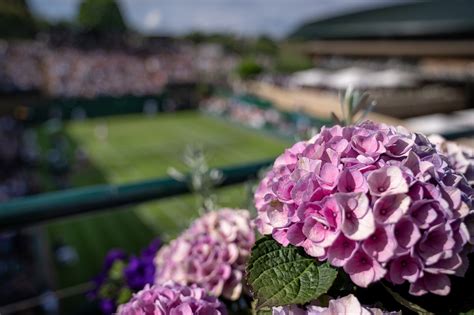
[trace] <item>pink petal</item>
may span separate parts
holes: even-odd
[[[375,224],[373,215],[368,206],[368,198],[362,193],[355,193],[351,194],[338,194],[336,197],[344,211],[344,217],[341,230],[347,237],[353,240],[362,240],[366,238],[375,231]]]
[[[303,224],[294,224],[289,227],[289,228],[287,232],[287,238],[290,244],[297,246],[301,246],[302,244],[306,239],[305,235],[302,232],[302,230]]]
[[[314,257],[320,258],[326,255],[326,249],[317,245],[310,240],[308,239],[303,243],[303,247],[306,253],[311,256]]]
[[[285,247],[289,245],[289,242],[287,236],[287,229],[283,228],[284,229],[274,229],[272,233],[272,237],[278,242]]]
[[[407,195],[403,194],[398,194],[394,195],[390,195],[384,196],[376,201],[374,207],[374,217],[377,222],[381,224],[392,224],[397,223],[400,219],[407,211],[409,207],[411,200]]]
[[[366,253],[378,260],[380,262],[385,262],[393,257],[397,244],[393,234],[393,227],[385,227],[379,226],[371,236],[364,240],[362,246]]]
[[[353,256],[347,263],[344,267],[344,270],[349,274],[352,281],[357,285],[361,287],[366,287],[370,284],[379,280],[385,276],[386,270],[375,260],[361,250],[358,250]]]
[[[352,256],[355,252],[357,248],[357,243],[347,238],[342,234],[340,234],[333,244],[329,247],[327,252],[328,256],[328,260],[333,266],[340,267],[344,265]]]
[[[367,192],[368,188],[365,178],[360,171],[356,170],[345,169],[341,174],[339,179],[338,186],[338,190],[341,192]]]
[[[408,192],[408,184],[403,176],[402,172],[399,167],[393,166],[389,166],[376,170],[372,171],[367,178],[367,180],[371,194],[378,196],[393,194],[405,193]]]

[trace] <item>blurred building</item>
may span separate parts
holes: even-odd
[[[304,51],[314,59],[315,68],[294,74],[288,81],[289,86],[310,88],[317,91],[338,91],[350,86],[368,91],[377,101],[376,111],[396,117],[403,118],[442,112],[450,112],[474,107],[474,17],[474,2],[467,0],[457,1],[431,1],[411,2],[339,15],[305,24],[296,30],[290,37],[304,41]]]

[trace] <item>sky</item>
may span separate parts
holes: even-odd
[[[131,27],[148,34],[181,34],[196,30],[211,32],[231,32],[243,35],[257,35],[264,34],[276,37],[283,37],[307,20],[370,7],[383,6],[400,0],[117,0],[126,21]],[[30,6],[34,13],[49,20],[70,20],[74,19],[80,0],[28,0]]]

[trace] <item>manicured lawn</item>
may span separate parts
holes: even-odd
[[[236,126],[215,118],[207,117],[195,112],[182,112],[175,114],[162,114],[152,118],[141,115],[118,116],[68,123],[66,129],[74,147],[80,147],[88,154],[90,161],[89,165],[76,171],[71,180],[74,185],[78,186],[102,183],[124,183],[165,176],[169,167],[173,166],[181,170],[186,170],[180,158],[187,144],[200,144],[204,147],[209,164],[213,166],[226,166],[234,164],[242,164],[273,157],[281,153],[288,143],[275,137]],[[80,261],[71,266],[56,266],[59,287],[71,286],[87,281],[99,270],[104,256],[109,248],[120,247],[134,254],[154,237],[159,235],[166,239],[174,237],[197,216],[195,199],[190,195],[175,197],[141,204],[91,215],[85,215],[52,222],[47,227],[51,243],[61,241],[76,248]],[[243,207],[247,202],[246,193],[243,185],[219,189],[219,201],[222,206]],[[107,126],[108,135],[106,140],[96,137],[96,130]]]

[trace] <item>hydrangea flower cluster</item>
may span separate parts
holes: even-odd
[[[474,187],[474,150],[466,146],[461,145],[455,142],[449,141],[438,135],[432,135],[427,138],[435,145],[437,149],[445,155],[452,166],[457,172],[463,174],[466,178],[471,187]]]
[[[155,260],[157,271],[155,283],[160,284],[170,280],[184,285],[197,284],[215,296],[223,296],[231,300],[237,300],[242,292],[242,285],[246,262],[250,255],[251,248],[255,241],[253,226],[248,211],[244,210],[223,209],[218,211],[208,213],[195,221],[183,234],[159,251]]]
[[[153,262],[155,256],[162,243],[160,239],[155,239],[142,251],[140,256],[128,256],[122,249],[113,249],[108,252],[105,258],[103,267],[100,273],[93,279],[94,287],[87,295],[89,299],[98,301],[100,309],[103,314],[112,314],[117,310],[117,305],[126,302],[130,298],[132,293],[143,289],[146,284],[153,284],[155,273],[155,266]]]
[[[129,302],[118,307],[117,315],[143,315],[147,314],[164,315],[223,315],[227,314],[225,307],[216,297],[209,296],[204,289],[200,288],[195,285],[189,286],[184,286],[173,283],[168,283],[161,285],[153,285],[155,286],[146,285],[144,289],[135,294]]]
[[[140,256],[132,256],[124,270],[125,278],[129,287],[134,291],[142,289],[146,284],[154,284],[155,271],[154,258],[162,243],[160,239],[157,239],[152,242],[142,251]]]
[[[272,314],[275,315],[350,315],[354,314],[363,315],[380,315],[401,314],[401,312],[385,312],[376,308],[370,308],[362,306],[358,300],[354,295],[351,294],[341,298],[330,300],[328,307],[323,307],[311,304],[305,307],[294,305],[275,307],[272,308]]]
[[[308,254],[320,260],[327,260],[331,265],[344,268],[356,285],[363,287],[384,278],[395,284],[410,282],[410,294],[420,295],[430,292],[440,295],[447,295],[451,289],[449,275],[463,275],[467,268],[467,242],[474,242],[474,229],[469,230],[466,224],[468,216],[472,216],[473,190],[462,175],[456,172],[446,159],[425,136],[397,128],[371,122],[365,122],[356,126],[323,128],[319,134],[305,142],[298,142],[276,159],[273,167],[259,185],[255,195],[255,201],[258,212],[257,227],[262,234],[271,234],[274,239],[284,246],[290,244],[304,248]]]
[[[125,282],[121,271],[126,264],[128,257],[124,251],[120,249],[112,249],[107,254],[105,258],[102,270],[93,280],[94,286],[92,290],[87,293],[87,298],[91,300],[97,300],[102,313],[106,315],[114,313],[117,307],[116,299],[121,295],[128,294],[129,290]]]

